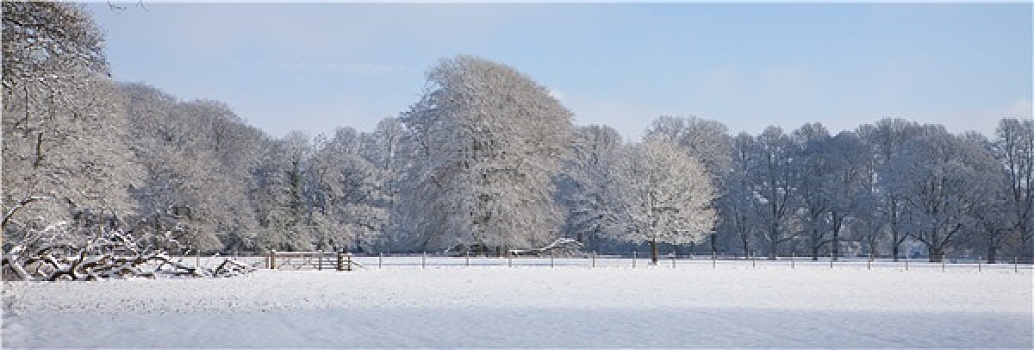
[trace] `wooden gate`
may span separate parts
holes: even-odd
[[[352,255],[348,253],[330,253],[322,251],[298,252],[283,252],[271,251],[266,260],[265,266],[269,269],[298,270],[316,270],[321,271],[325,269],[334,269],[338,271],[350,271],[355,267],[361,267],[357,262],[352,259]]]

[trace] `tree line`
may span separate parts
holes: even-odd
[[[112,82],[102,48],[103,35],[80,6],[62,3],[3,2],[3,227],[5,248],[21,240],[38,239],[40,230],[61,231],[60,239],[82,239],[96,228],[117,229],[168,251],[247,252],[324,249],[369,252],[473,251],[485,253],[544,246],[561,237],[573,238],[594,250],[617,251],[639,243],[648,245],[655,260],[662,245],[725,254],[840,256],[871,254],[897,258],[919,253],[938,261],[946,255],[996,257],[1031,254],[1034,165],[1034,121],[1002,118],[994,135],[948,133],[944,127],[888,118],[834,134],[816,122],[788,132],[774,125],[758,135],[730,133],[721,122],[691,117],[660,116],[648,128],[644,139],[627,143],[615,129],[604,125],[574,126],[571,112],[534,80],[511,67],[470,55],[443,59],[427,71],[427,89],[412,106],[365,133],[343,126],[330,135],[309,136],[297,131],[276,139],[247,124],[224,103],[212,100],[183,101],[147,84]]]

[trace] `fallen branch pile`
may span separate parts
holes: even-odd
[[[28,236],[18,244],[7,245],[2,258],[3,280],[45,281],[72,280],[95,280],[138,277],[148,278],[165,277],[232,277],[252,272],[255,268],[227,258],[214,269],[188,265],[160,251],[141,249],[130,235],[116,230],[101,230],[89,239],[75,239],[77,235],[71,235],[63,228],[49,227],[42,231]]]
[[[550,255],[561,256],[568,256],[570,257],[584,255],[581,251],[582,247],[582,244],[576,240],[568,238],[560,238],[545,247],[522,250],[510,250],[509,253],[514,256],[546,256]]]

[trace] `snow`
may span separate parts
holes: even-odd
[[[366,268],[351,272],[261,270],[247,277],[206,279],[113,280],[100,282],[4,283],[3,347],[13,347],[615,347],[995,347],[1032,348],[1032,271],[1029,266],[1014,272],[1012,266],[949,265],[943,272],[940,265],[912,262],[907,272],[900,263],[883,262],[868,270],[864,262],[839,263],[831,270],[828,263],[796,262],[793,270],[787,261],[758,261],[755,269],[749,261],[720,261],[714,269],[709,261],[680,261],[674,270],[670,264],[648,267],[642,259],[633,270],[628,259],[598,259],[596,268],[589,268],[588,259],[555,259],[556,268],[549,268],[549,259],[512,259],[516,267],[507,267],[507,259],[472,258],[468,268],[464,258],[428,258],[428,268],[421,268],[421,258],[386,258],[380,270],[376,258],[360,258]]]

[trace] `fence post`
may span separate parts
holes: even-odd
[[[378,257],[378,269],[382,269],[383,267],[383,252],[379,252]]]
[[[946,259],[943,253],[941,254],[941,258],[942,272],[945,272],[946,270]]]
[[[550,254],[550,268],[555,268],[555,264],[554,259],[555,254],[551,249]]]
[[[676,267],[676,261],[677,255],[676,253],[672,253],[671,257],[672,259],[672,268],[675,269]]]
[[[632,256],[632,268],[635,269],[636,267],[637,251],[634,250]]]
[[[716,269],[716,252],[714,251],[712,251],[712,269]]]
[[[345,271],[344,264],[344,253],[342,252],[337,252],[337,256],[336,269],[338,271]]]
[[[873,257],[871,253],[869,253],[867,263],[867,270],[871,270],[871,266],[873,259]]]
[[[796,254],[794,251],[791,256],[791,269],[794,270],[795,268],[795,262]]]
[[[756,252],[752,251],[750,255],[751,255],[752,264],[752,268],[756,269]]]
[[[346,253],[345,257],[346,259],[346,263],[345,270],[348,271],[352,271],[352,254],[350,253]]]
[[[466,252],[465,257],[465,267],[469,267],[470,265],[470,253],[469,248]]]
[[[594,251],[590,254],[591,260],[591,268],[595,268],[596,266],[596,254],[598,254]]]
[[[1014,256],[1014,273],[1019,273],[1018,268],[1018,257]]]
[[[835,255],[831,254],[830,261],[830,269],[833,269],[834,267],[834,256]]]
[[[908,271],[909,269],[909,257],[907,253],[906,252],[905,261],[905,271]]]
[[[977,259],[978,265],[978,272],[982,272],[982,257],[978,255],[978,261]]]
[[[425,251],[422,255],[421,266],[422,269],[426,268],[426,253]]]
[[[275,250],[271,250],[269,258],[269,268],[272,269],[276,269],[276,252]]]
[[[513,260],[513,254],[509,252],[507,254],[507,259],[508,267],[513,267],[512,258]]]

